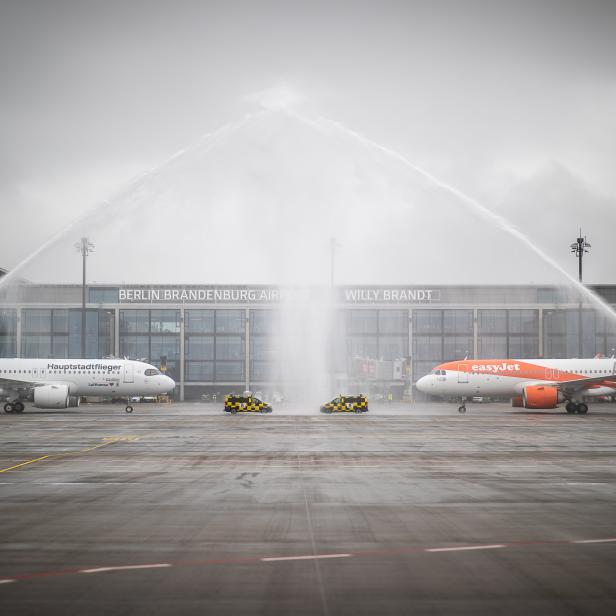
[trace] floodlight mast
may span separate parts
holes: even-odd
[[[86,333],[86,259],[94,249],[94,244],[86,237],[82,237],[79,242],[75,243],[75,249],[82,254],[82,300],[81,323],[81,358],[86,358],[86,343],[85,345]]]
[[[582,232],[580,227],[579,235],[575,242],[570,245],[571,251],[578,258],[579,272],[579,282],[583,285],[583,259],[584,253],[588,253],[592,245],[587,241],[586,236],[582,237]],[[582,296],[580,295],[578,314],[578,355],[581,359],[583,355],[583,334],[582,329],[583,325],[582,310]]]

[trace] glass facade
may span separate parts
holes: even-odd
[[[185,326],[185,381],[190,382],[240,382],[244,380],[245,370],[245,311],[241,309],[189,309],[184,312]]]
[[[151,310],[119,310],[119,354],[128,358],[143,360],[159,367],[166,363],[166,373],[175,380],[179,380],[180,344],[180,309]]]
[[[356,358],[390,360],[408,357],[409,310],[391,309],[381,310],[361,309],[352,309],[345,311],[347,361]]]
[[[391,362],[399,387],[408,374],[414,382],[440,363],[469,357],[492,358],[575,357],[579,355],[577,295],[552,287],[486,287],[443,288],[437,303],[381,303],[385,295],[372,292],[360,297],[342,295],[333,319],[331,346],[324,359],[342,385],[377,378],[376,363],[381,376],[391,368],[380,362]],[[220,299],[177,301],[175,307],[152,301],[147,288],[140,297],[129,296],[119,287],[89,287],[88,300],[98,307],[86,309],[86,357],[99,358],[115,355],[144,360],[158,366],[165,357],[168,374],[197,397],[203,392],[239,391],[245,386],[266,392],[288,377],[288,369],[295,359],[287,360],[280,350],[294,349],[296,353],[311,352],[311,329],[301,311],[282,321],[277,303],[257,304],[248,299],[226,304]],[[30,285],[19,299],[0,308],[0,357],[75,358],[81,356],[81,287]],[[602,313],[587,309],[582,312],[582,356],[592,357],[599,353],[610,356],[616,353],[616,325]],[[601,289],[602,297],[616,304],[616,285]]]
[[[413,315],[413,378],[416,380],[429,373],[436,364],[457,359],[473,356],[473,310],[430,310],[414,310]]]
[[[17,356],[17,310],[6,309],[8,310],[0,310],[0,357],[4,358]]]
[[[81,309],[24,309],[22,312],[21,357],[58,358],[81,358],[82,314]],[[112,311],[87,309],[86,313],[85,332],[85,353],[87,358],[103,358],[113,355],[114,327],[114,315]]]
[[[546,310],[543,314],[544,351],[546,357],[562,358],[579,356],[579,310]],[[606,356],[610,356],[616,354],[616,324],[610,321],[605,315],[589,310],[582,310],[582,353],[584,357],[592,357],[599,353]]]
[[[490,358],[536,358],[539,354],[539,315],[538,310],[488,310],[480,309],[478,313],[478,357],[489,359]]]

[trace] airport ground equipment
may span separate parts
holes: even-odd
[[[345,395],[341,395],[324,404],[320,407],[320,411],[327,414],[330,414],[334,412],[353,412],[358,414],[368,412],[368,400],[367,396],[363,394],[353,396]]]
[[[271,405],[261,400],[255,396],[249,395],[244,395],[228,394],[224,400],[224,411],[233,414],[240,412],[271,413],[272,409]]]

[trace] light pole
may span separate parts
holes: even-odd
[[[584,253],[588,253],[592,245],[586,241],[586,237],[582,237],[581,227],[580,232],[578,237],[575,242],[570,245],[571,251],[578,258],[579,270],[579,280],[580,284],[583,284],[583,259]],[[582,325],[583,321],[582,314],[582,303],[583,299],[581,293],[580,294],[578,316],[578,355],[581,359],[583,355],[583,344]]]
[[[83,237],[75,245],[76,250],[81,253],[82,257],[82,301],[81,324],[81,358],[85,359],[86,317],[86,258],[94,249],[94,244],[90,242],[87,237]]]
[[[336,312],[336,301],[334,284],[335,282],[335,256],[336,250],[340,245],[334,237],[330,237],[330,304],[329,343],[330,385],[330,392],[333,396],[336,384],[335,377],[336,364],[335,357],[335,344],[334,339]]]

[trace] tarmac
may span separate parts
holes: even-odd
[[[469,404],[467,415],[459,415],[455,404],[372,404],[369,414],[322,415],[310,408],[277,405],[272,414],[224,414],[220,405],[195,403],[143,404],[128,416],[121,405],[90,405],[53,412],[28,408],[23,415],[0,415],[0,610],[4,614],[154,615],[163,614],[271,615],[544,614],[616,614],[616,405],[595,404],[587,416],[569,415],[560,410],[531,412],[500,404]]]

